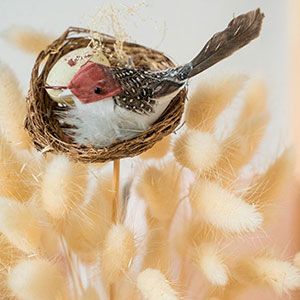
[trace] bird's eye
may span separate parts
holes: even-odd
[[[95,94],[101,94],[102,93],[102,89],[100,87],[96,87],[94,91]]]

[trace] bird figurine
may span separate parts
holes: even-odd
[[[264,14],[258,9],[241,15],[233,19],[224,31],[215,34],[206,44],[199,54],[187,64],[180,66],[163,70],[147,70],[131,67],[115,67],[88,61],[77,71],[67,86],[47,86],[48,89],[61,89],[60,98],[67,97],[71,95],[75,104],[58,112],[58,118],[64,125],[64,133],[70,137],[76,143],[82,145],[91,145],[97,148],[108,146],[116,142],[132,138],[146,130],[155,122],[168,106],[173,98],[185,87],[191,78],[207,69],[246,45],[259,36]]]

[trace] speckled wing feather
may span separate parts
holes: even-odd
[[[264,15],[258,8],[257,10],[251,11],[245,14],[239,16],[235,18],[229,23],[227,28],[223,31],[215,34],[206,44],[200,53],[191,61],[192,69],[188,77],[190,78],[203,71],[215,64],[221,60],[229,56],[252,41],[254,39],[258,37],[262,26]]]

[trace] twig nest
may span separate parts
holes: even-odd
[[[73,74],[74,70],[70,72],[65,55],[71,54],[72,51],[84,48],[87,49],[93,40],[89,30],[71,27],[67,30],[56,40],[43,51],[38,56],[32,71],[29,94],[27,98],[28,110],[25,126],[31,137],[36,148],[41,151],[46,152],[62,153],[77,161],[88,162],[104,162],[123,158],[136,156],[149,149],[157,142],[174,131],[180,121],[183,111],[186,94],[186,89],[182,90],[171,102],[159,118],[147,129],[136,136],[127,140],[115,142],[109,146],[98,148],[88,145],[80,145],[73,142],[63,131],[55,113],[61,104],[51,98],[56,99],[57,95],[52,93],[50,97],[45,88],[46,84],[64,84],[67,79]],[[174,63],[162,53],[152,49],[136,44],[124,42],[123,47],[124,52],[134,67],[146,69],[165,69],[174,66]],[[101,37],[100,41],[103,53],[105,57],[100,58],[105,61],[106,59],[111,66],[122,66],[125,62],[121,62],[115,50],[116,40],[110,36],[98,34]],[[60,75],[64,76],[63,80]]]

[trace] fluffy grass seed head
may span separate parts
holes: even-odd
[[[168,162],[160,167],[152,166],[147,167],[147,168],[142,175],[138,184],[137,185],[137,191],[140,196],[144,199],[152,216],[160,220],[170,220],[173,216],[176,210],[179,200],[180,187],[181,175],[180,171],[176,163],[172,162]]]
[[[59,271],[56,265],[53,264],[48,261],[41,259],[27,259],[20,262],[9,272],[8,281],[8,285],[12,292],[18,299],[23,300],[61,300],[65,292],[65,283],[63,275]]]
[[[38,220],[32,208],[28,207],[23,204],[16,201],[5,198],[0,198],[0,230],[15,247],[27,253],[32,253],[36,252],[40,244],[41,236],[41,228]]]
[[[255,206],[247,203],[241,198],[226,190],[216,183],[204,180],[197,180],[191,185],[190,192],[190,200],[194,213],[202,218],[206,223],[210,224],[223,231],[233,233],[253,232],[261,226],[263,219],[261,214],[257,210]]]
[[[4,32],[3,37],[8,41],[22,50],[26,52],[36,54],[43,50],[49,45],[51,44],[54,38],[51,37],[47,35],[34,30],[30,28],[26,28],[17,26],[13,26]]]
[[[133,258],[134,258],[136,251],[135,241],[132,232],[123,225],[118,224],[112,226],[107,235],[105,240],[101,257],[101,264],[103,275],[103,277],[107,283],[114,283],[119,279],[121,275],[126,273],[129,268]]]
[[[215,122],[217,118],[224,109],[230,104],[241,89],[246,80],[246,77],[241,75],[233,75],[222,79],[218,81],[208,82],[202,84],[198,86],[198,87],[192,95],[188,103],[187,104],[185,117],[186,125],[190,128],[199,130],[204,131],[208,131],[212,132],[214,130]]]
[[[192,254],[194,263],[196,267],[200,269],[205,276],[208,281],[213,285],[218,286],[224,286],[228,283],[229,279],[229,271],[227,267],[224,262],[224,258],[223,258],[220,250],[213,244],[205,244],[194,247]]]
[[[290,150],[286,150],[263,174],[256,177],[249,188],[245,194],[244,192],[243,198],[249,203],[253,203],[257,205],[262,208],[266,207],[273,202],[277,200],[280,195],[288,184],[292,175],[293,167],[293,162],[292,155]]]
[[[24,161],[18,156],[6,139],[0,137],[0,196],[4,197],[8,197],[23,202],[29,200],[36,189],[35,188],[36,183],[35,176],[32,172],[32,168]]]
[[[45,171],[42,184],[42,199],[45,210],[55,219],[60,219],[65,218],[66,214],[83,202],[84,198],[84,194],[86,189],[88,173],[87,172],[86,166],[78,163],[74,163],[64,156],[55,156],[48,164]]]
[[[274,291],[280,295],[293,291],[300,288],[300,270],[289,262],[280,260],[269,256],[256,256],[256,257],[245,259],[241,264],[239,268],[240,274],[243,274],[244,279],[248,280],[252,282],[258,282],[269,285]]]
[[[145,299],[150,300],[177,300],[180,298],[165,277],[159,270],[153,269],[148,268],[140,273],[137,278],[137,286],[139,290]]]
[[[167,136],[160,141],[155,144],[152,148],[145,152],[140,155],[141,158],[146,160],[149,159],[160,159],[167,155],[168,152],[170,148],[170,136]]]
[[[220,149],[219,145],[217,141],[212,134],[206,132],[202,132],[195,130],[188,130],[183,134],[176,140],[173,148],[173,152],[176,159],[181,165],[190,169],[193,171],[198,172],[206,171],[215,166],[220,157]]]
[[[1,131],[5,136],[7,140],[11,143],[13,147],[30,148],[30,141],[29,137],[25,131],[23,125],[26,114],[26,107],[25,98],[22,93],[20,89],[19,85],[15,76],[9,67],[0,62],[0,96],[1,100],[0,113],[0,127]]]

